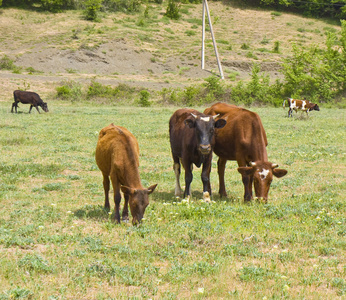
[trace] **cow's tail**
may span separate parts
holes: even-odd
[[[290,99],[292,98],[287,97],[283,102],[283,108],[285,108],[286,100],[289,107],[290,105]]]

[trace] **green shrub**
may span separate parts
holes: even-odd
[[[86,20],[94,21],[98,21],[99,19],[98,12],[100,11],[101,7],[101,1],[103,0],[87,0],[85,3],[85,5],[84,16]]]
[[[168,3],[166,10],[165,16],[169,17],[168,18],[176,20],[180,19],[181,15],[180,14],[180,6],[177,1],[173,0],[169,0]]]
[[[15,65],[13,60],[11,59],[6,55],[4,55],[0,60],[0,71],[1,69],[6,70],[10,70],[14,72],[15,73],[20,73],[21,69],[22,68]]]
[[[280,51],[279,50],[280,42],[279,41],[275,41],[274,44],[273,53],[279,53]]]
[[[140,97],[139,104],[144,107],[149,107],[151,104],[149,100],[150,94],[147,90],[141,90],[140,93]]]
[[[82,87],[80,83],[73,81],[65,81],[62,86],[58,87],[56,87],[57,94],[56,97],[61,99],[66,100],[76,101],[81,100],[82,94]]]
[[[115,88],[114,90],[111,86],[102,85],[102,84],[95,81],[92,81],[88,88],[87,93],[87,97],[88,99],[96,97],[103,98],[111,98],[115,96],[118,92]]]

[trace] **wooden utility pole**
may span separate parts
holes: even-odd
[[[203,0],[202,20],[202,46],[201,61],[201,68],[204,69],[205,55],[205,12],[207,12],[208,19],[210,31],[213,43],[215,53],[221,78],[222,79],[224,79],[224,77],[221,64],[219,58],[217,47],[213,31],[212,24],[209,11],[207,0]]]

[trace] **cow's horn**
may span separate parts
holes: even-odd
[[[218,115],[214,115],[213,118],[214,119],[215,119],[221,114],[216,114]]]
[[[278,164],[274,164],[273,162],[272,167],[273,169],[278,167]]]
[[[197,115],[196,115],[192,113],[190,114],[196,119],[197,119]]]
[[[252,167],[256,166],[256,162],[250,162],[250,164]]]

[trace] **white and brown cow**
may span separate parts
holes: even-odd
[[[279,169],[277,164],[269,162],[268,159],[266,147],[268,143],[265,131],[260,118],[258,114],[242,108],[224,103],[216,103],[204,111],[205,114],[218,116],[216,122],[223,119],[227,121],[226,125],[221,129],[218,130],[215,140],[214,152],[218,157],[219,192],[220,196],[227,196],[226,191],[224,174],[227,160],[237,161],[238,165],[238,172],[241,173],[244,187],[244,201],[250,201],[253,197],[252,190],[252,186],[254,186],[256,197],[260,198],[267,202],[268,194],[271,183],[274,176],[279,178],[287,175],[287,170],[283,169]]]
[[[283,103],[283,107],[285,108],[286,100],[288,103],[289,109],[288,113],[288,117],[293,117],[292,113],[294,109],[297,113],[298,110],[304,111],[308,114],[309,111],[314,110],[318,111],[320,110],[318,105],[310,102],[311,101],[305,100],[301,100],[290,98],[286,98]]]

